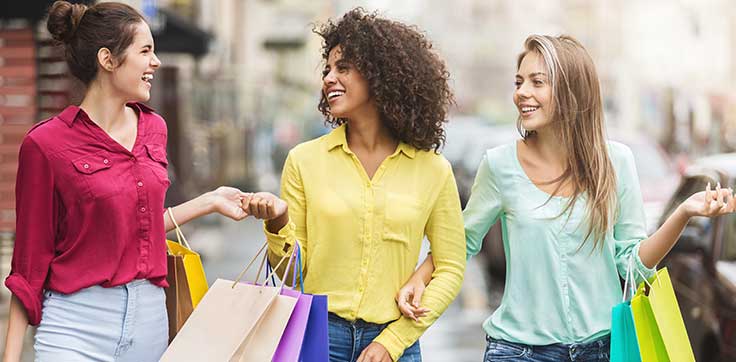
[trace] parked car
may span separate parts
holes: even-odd
[[[659,267],[667,267],[670,274],[681,311],[697,361],[704,362],[715,362],[736,361],[736,215],[732,214],[714,218],[693,218],[687,226],[669,255],[660,263]],[[680,185],[668,204],[667,210],[661,218],[660,223],[683,201],[692,194],[705,189],[707,182],[714,186],[718,181],[725,187],[736,188],[736,153],[716,155],[700,159],[688,168]]]

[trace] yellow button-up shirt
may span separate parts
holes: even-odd
[[[430,151],[420,151],[402,141],[394,153],[384,160],[371,180],[354,152],[349,149],[346,139],[345,124],[322,137],[299,145],[290,151],[283,170],[280,196],[288,202],[290,222],[275,235],[266,231],[271,261],[278,261],[297,239],[302,247],[304,288],[307,293],[328,295],[328,310],[351,322],[358,319],[377,324],[390,323],[374,341],[383,345],[395,361],[435,321],[457,295],[461,287],[465,265],[465,236],[457,188],[450,164],[443,156]],[[412,274],[418,261],[422,241],[425,234],[429,240],[435,266],[433,277],[423,295],[421,305],[432,311],[417,322],[401,316],[394,296]]]

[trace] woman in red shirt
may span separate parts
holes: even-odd
[[[4,361],[19,361],[27,324],[39,325],[34,345],[37,361],[156,361],[166,348],[168,338],[164,292],[167,271],[165,233],[175,225],[164,211],[164,197],[168,186],[166,150],[167,130],[164,120],[141,102],[149,100],[153,74],[161,63],[154,53],[154,44],[150,30],[140,13],[125,4],[105,2],[89,7],[57,0],[50,10],[47,27],[54,38],[64,44],[67,62],[72,73],[88,86],[81,106],[70,106],[58,115],[35,126],[26,136],[20,149],[16,191],[17,230],[11,273],[4,284],[12,291]],[[217,212],[238,221],[248,215],[240,208],[243,194],[235,188],[221,187],[171,209],[174,217],[181,224],[208,213]]]

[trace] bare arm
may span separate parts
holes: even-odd
[[[211,213],[216,212],[235,220],[241,220],[248,216],[248,213],[242,209],[242,200],[248,195],[235,188],[222,186],[217,189],[203,194],[193,199],[172,208],[175,220],[180,226],[197,218]],[[172,230],[176,227],[166,212],[164,213],[165,229],[167,232]]]
[[[29,323],[24,307],[14,294],[11,298],[9,310],[9,319],[3,357],[3,362],[16,362],[20,361],[23,343],[27,327]]]
[[[686,200],[672,213],[661,227],[650,237],[642,241],[639,251],[639,256],[643,264],[649,268],[652,268],[660,262],[672,248],[692,216],[701,216],[714,217],[733,212],[736,210],[736,200],[733,196],[731,189],[721,189],[719,184],[715,191],[711,191],[709,183],[705,191],[697,193],[693,195]]]
[[[414,273],[411,278],[421,282],[425,285],[429,284],[430,281],[435,268],[433,261],[432,255],[428,254],[424,261],[417,269]]]

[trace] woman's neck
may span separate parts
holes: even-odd
[[[557,165],[564,168],[567,163],[567,150],[559,136],[559,130],[550,125],[540,130],[536,131],[534,135],[527,139],[524,143],[529,150],[541,161],[548,164]]]
[[[101,85],[97,82],[93,82],[90,86],[80,106],[90,118],[94,122],[104,130],[108,132],[112,129],[126,123],[126,101],[118,97],[111,96],[109,92],[105,91]]]
[[[381,120],[376,109],[372,108],[370,112],[364,112],[357,116],[349,118],[346,131],[346,136],[349,147],[354,150],[359,149],[372,152],[385,147],[389,147],[393,150],[398,145],[398,141],[392,136]]]

